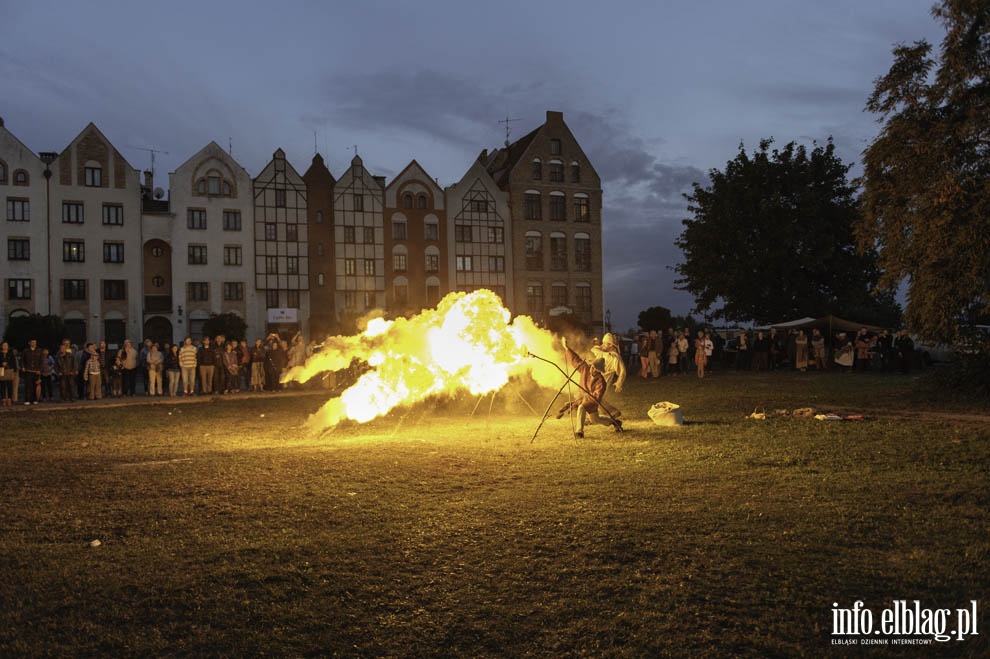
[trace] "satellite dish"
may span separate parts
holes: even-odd
[[[164,195],[164,190],[160,187],[156,187],[154,190],[154,198],[157,199],[161,199]]]

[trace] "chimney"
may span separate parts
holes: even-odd
[[[563,122],[563,113],[558,111],[554,111],[548,110],[546,113],[546,119],[547,123],[554,122]]]

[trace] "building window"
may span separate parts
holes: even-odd
[[[124,219],[123,206],[114,204],[103,204],[103,224],[120,226],[124,224]]]
[[[431,307],[435,307],[438,303],[440,299],[440,286],[436,283],[428,282],[426,286],[426,303]]]
[[[429,240],[435,241],[439,240],[439,225],[437,222],[429,221],[424,225],[424,239]]]
[[[417,208],[422,209],[426,209],[428,206],[428,201],[426,195],[421,194],[417,196]]]
[[[472,272],[472,256],[468,255],[460,255],[456,257],[456,270],[459,272]]]
[[[439,272],[439,255],[437,254],[428,253],[426,256],[426,272]]]
[[[325,286],[325,273],[321,272],[317,274],[317,284],[320,288],[321,287]]]
[[[561,234],[551,234],[550,241],[551,263],[550,270],[563,271],[567,270],[567,266],[568,256],[566,248],[566,237]]]
[[[363,232],[363,239],[364,244],[375,244],[375,231],[373,227],[364,227]]]
[[[500,244],[504,243],[504,227],[487,227],[487,242],[493,244]]]
[[[469,225],[463,225],[459,224],[455,226],[455,241],[459,243],[472,243],[472,227]]]
[[[266,308],[279,308],[279,291],[276,289],[270,289],[266,291]]]
[[[375,276],[376,272],[375,261],[374,259],[364,259],[364,276]]]
[[[279,271],[279,261],[277,256],[271,255],[265,257],[266,271],[267,274],[277,274]]]
[[[7,180],[7,168],[6,164],[2,161],[0,161],[0,184],[6,184]]]
[[[204,209],[191,209],[187,211],[187,229],[204,230],[207,228],[206,213]]]
[[[275,201],[275,207],[282,208],[286,207],[286,191],[283,189],[277,189],[274,191]]]
[[[575,246],[575,269],[578,271],[591,271],[591,242],[588,234],[575,234],[574,244]]]
[[[298,224],[286,224],[286,242],[298,242]]]
[[[364,196],[358,192],[353,195],[353,210],[359,212],[364,211]]]
[[[407,255],[403,253],[393,253],[393,270],[397,272],[402,272],[406,271],[407,267]]]
[[[223,212],[223,230],[228,231],[242,231],[241,213],[238,211],[229,210]]]
[[[124,243],[120,242],[103,242],[103,263],[124,263]]]
[[[207,265],[207,245],[188,245],[188,264],[193,265]]]
[[[187,285],[187,296],[190,302],[205,302],[210,300],[209,286],[209,282],[189,282]]]
[[[126,299],[126,280],[103,280],[102,284],[103,300],[122,300]]]
[[[566,220],[566,197],[562,194],[559,195],[551,194],[549,201],[549,219],[555,221],[562,221]]]
[[[356,259],[352,258],[344,258],[344,274],[350,276],[356,275]]]
[[[63,202],[63,223],[81,224],[84,223],[84,205],[79,202]]]
[[[550,140],[550,149],[552,155],[561,155],[561,140],[554,138]]]
[[[151,249],[151,254],[156,258],[161,258],[165,253],[163,248],[159,246],[156,246]]]
[[[578,312],[590,312],[592,309],[592,302],[591,289],[590,285],[584,284],[578,284],[575,289],[575,307]]]
[[[88,166],[84,168],[84,185],[88,187],[102,187],[102,169],[99,167],[94,167]]]
[[[225,180],[222,185],[222,192],[223,196],[232,196],[232,187],[230,183]]]
[[[489,272],[505,272],[505,261],[503,256],[489,256]]]
[[[580,183],[581,176],[580,175],[580,165],[576,162],[571,162],[571,183]]]
[[[87,296],[86,294],[87,282],[85,279],[63,279],[62,294],[63,300],[85,300]]]
[[[543,258],[542,237],[539,232],[528,232],[525,237],[525,267],[529,270],[543,270]]]
[[[356,308],[356,291],[344,291],[344,307],[348,309],[352,309]]]
[[[409,193],[405,193],[403,196],[403,208],[409,209],[413,208],[413,196]]]
[[[563,163],[556,161],[554,161],[549,164],[549,182],[563,182],[564,178],[563,167]]]
[[[532,180],[542,180],[542,163],[539,159],[535,159],[532,163]]]
[[[531,313],[542,313],[543,309],[543,289],[542,284],[533,282],[535,283],[529,283],[526,288],[526,297],[527,311]]]
[[[286,270],[287,274],[292,275],[299,275],[299,260],[298,256],[286,256]]]
[[[315,222],[318,224],[323,224],[324,219],[323,212],[318,210],[315,214]]]
[[[30,239],[22,239],[8,238],[8,260],[12,261],[19,260],[30,260]]]
[[[229,266],[238,266],[242,265],[242,247],[238,245],[228,245],[223,247],[223,264]]]
[[[14,199],[8,198],[6,203],[7,217],[7,221],[30,221],[30,210],[29,201],[25,199]]]
[[[223,301],[242,301],[244,298],[244,284],[241,282],[223,282]]]
[[[524,199],[524,217],[528,220],[539,220],[542,218],[541,207],[541,195],[538,193],[532,193],[526,192]]]
[[[394,295],[394,300],[396,304],[405,305],[408,301],[408,284],[402,283],[395,283],[393,287]]]
[[[207,189],[207,185],[205,177],[204,179],[200,179],[197,183],[197,193],[206,195]]]
[[[65,240],[67,241],[63,241],[63,262],[85,262],[85,247],[83,241]]]
[[[277,241],[277,227],[276,223],[265,223],[265,240],[270,241]]]
[[[586,197],[575,197],[573,207],[574,209],[575,221],[585,222],[590,221],[590,200]]]
[[[562,307],[567,307],[567,285],[554,283],[551,287],[551,308]]]
[[[324,256],[324,244],[321,242],[317,243],[315,247],[316,255],[320,257]]]
[[[407,223],[403,220],[392,220],[392,240],[407,240]]]
[[[221,180],[219,176],[215,175],[211,175],[207,177],[207,193],[211,195],[219,195],[221,191]]]
[[[164,278],[160,275],[156,275],[152,277],[152,285],[156,288],[161,288],[164,286],[165,282]]]
[[[32,295],[32,279],[7,279],[7,298],[10,300],[30,300]]]
[[[489,203],[487,199],[472,199],[468,204],[468,208],[471,212],[481,214],[487,213],[489,208]]]
[[[343,226],[343,238],[342,242],[348,244],[352,244],[356,243],[356,230],[354,226]]]
[[[298,309],[300,305],[300,291],[295,289],[291,290],[286,290],[286,307],[290,308],[294,308]]]

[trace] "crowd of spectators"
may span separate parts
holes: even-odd
[[[244,392],[281,391],[285,389],[280,377],[289,368],[303,363],[312,353],[315,342],[306,343],[298,333],[289,342],[273,332],[264,340],[258,338],[250,346],[247,341],[229,340],[222,335],[197,339],[186,337],[182,344],[158,343],[148,338],[137,347],[127,339],[119,349],[110,349],[105,341],[77,346],[64,339],[53,356],[47,348],[40,348],[34,338],[20,351],[12,349],[7,342],[0,343],[0,400],[5,407],[18,403],[33,405],[44,402],[67,402],[108,398],[130,398],[142,394],[148,397],[168,397],[200,395],[226,395]]]
[[[840,331],[829,338],[818,328],[788,330],[781,332],[774,328],[732,333],[726,338],[710,329],[698,329],[694,336],[689,329],[644,332],[623,343],[623,352],[630,370],[644,379],[693,374],[703,377],[717,367],[739,371],[777,371],[781,370],[822,371],[837,369],[849,371],[910,372],[915,358],[914,342],[906,330],[873,332],[864,327],[854,334]]]

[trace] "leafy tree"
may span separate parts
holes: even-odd
[[[694,218],[683,220],[684,229],[675,242],[684,252],[685,260],[673,268],[681,277],[674,282],[696,297],[695,312],[726,320],[768,323],[797,317],[870,311],[870,318],[856,317],[865,322],[881,314],[895,320],[899,312],[891,295],[876,299],[869,293],[878,276],[872,252],[858,253],[852,229],[858,214],[853,186],[846,180],[849,167],[836,156],[831,138],[825,146],[816,144],[810,152],[793,142],[771,151],[772,139],[764,139],[751,156],[741,144],[738,155],[726,165],[725,171],[711,170],[707,188],[695,182],[692,194],[685,195]]]
[[[931,12],[947,28],[938,62],[932,56],[932,46],[924,40],[893,48],[894,62],[887,74],[877,79],[866,107],[884,127],[864,153],[863,217],[856,230],[863,249],[877,248],[882,272],[880,284],[891,291],[907,279],[906,320],[912,329],[933,340],[955,339],[961,325],[981,313],[990,313],[990,112],[990,5],[984,0],[945,0]]]
[[[660,331],[674,326],[670,309],[659,306],[654,306],[640,312],[638,316],[638,325],[641,330],[648,331]]]
[[[247,324],[240,316],[232,312],[225,312],[220,314],[212,313],[203,325],[203,335],[213,337],[219,334],[223,335],[228,339],[241,341],[245,339]]]
[[[26,348],[30,339],[36,339],[40,348],[48,348],[50,352],[57,349],[61,341],[65,336],[65,327],[62,317],[55,315],[35,314],[12,317],[5,330],[3,338],[10,346],[19,350]]]

